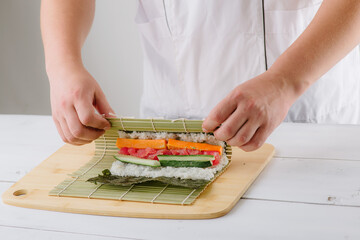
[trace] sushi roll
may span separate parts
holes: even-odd
[[[126,186],[149,181],[157,181],[176,186],[190,187],[193,188],[203,186],[214,180],[229,164],[229,160],[226,154],[226,143],[222,141],[218,141],[212,134],[202,133],[180,133],[158,132],[142,132],[136,131],[130,132],[118,131],[118,137],[116,143],[118,150],[118,154],[114,155],[114,161],[110,169],[104,170],[102,175],[88,180],[88,181],[106,184]]]

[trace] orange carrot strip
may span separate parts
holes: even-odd
[[[206,143],[198,143],[183,141],[173,139],[169,139],[167,145],[168,149],[185,149],[183,148],[190,149],[194,149],[204,151],[217,151],[221,155],[223,150],[222,146],[208,144]]]
[[[148,139],[131,139],[121,138],[117,138],[117,140],[116,145],[119,149],[123,147],[134,148],[148,148],[148,147],[156,149],[166,149],[166,140],[162,139]]]

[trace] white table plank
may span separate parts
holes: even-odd
[[[0,130],[1,134],[0,143],[0,181],[17,181],[33,168],[48,157],[64,144],[61,140],[53,123],[51,116],[12,115],[0,115]]]
[[[221,218],[206,220],[167,220],[112,217],[62,213],[14,207],[2,204],[0,206],[0,225],[8,225],[29,228],[66,232],[126,238],[151,239],[157,240],[168,239],[241,239],[325,239],[329,240],[336,239],[360,239],[360,208],[322,205],[251,200],[241,200],[230,213]],[[0,183],[0,192],[4,191],[11,184]]]
[[[309,159],[292,159],[274,158],[268,165],[254,183],[249,189],[243,197],[248,198],[300,202],[337,205],[360,206],[360,161],[349,161]],[[6,162],[0,162],[0,181],[16,181],[28,172],[35,166],[42,161],[42,157],[36,158],[37,152],[43,152],[39,149],[29,150],[30,153],[34,152],[30,157],[20,153],[20,158],[10,164]],[[23,161],[23,158],[28,161]]]
[[[0,130],[1,134],[0,141],[0,148],[2,143],[10,144],[14,144],[14,146],[23,145],[29,145],[50,146],[59,145],[59,146],[63,144],[58,134],[55,126],[52,120],[51,116],[24,115],[8,115],[0,114]]]
[[[341,159],[360,160],[360,125],[332,125],[310,124],[288,123],[283,123],[276,129],[267,141],[275,146],[276,150],[276,157],[314,158],[337,159]]]
[[[39,164],[47,158],[57,150],[58,150],[59,146],[53,145],[44,146],[40,144],[17,145],[5,143],[2,143],[0,149],[0,181],[18,181],[22,177],[28,173],[33,168]]]
[[[11,240],[19,240],[38,239],[65,240],[63,239],[82,240],[130,240],[130,238],[123,238],[104,236],[73,233],[63,232],[48,230],[37,229],[27,228],[8,226],[0,226],[0,230],[1,236],[5,238],[2,239]]]
[[[274,158],[268,165],[244,195],[245,198],[264,199],[297,202],[302,202],[324,204],[350,206],[360,206],[360,161],[356,161],[307,159],[300,159]]]
[[[331,125],[288,123],[283,123],[276,129],[267,141],[275,146],[277,150],[276,156],[281,157],[323,158],[338,159],[345,159],[360,160],[360,125]],[[55,127],[50,116],[14,115],[0,115],[0,131],[3,135],[0,139],[0,143],[25,144],[39,144],[44,146],[51,145],[61,146],[62,142],[58,135]]]

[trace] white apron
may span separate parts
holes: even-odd
[[[202,119],[206,117],[213,107],[238,85],[264,72],[291,43],[298,37],[311,21],[321,4],[321,0],[140,0],[136,22],[140,30],[144,52],[144,87],[141,102],[141,117],[152,117]],[[306,91],[291,108],[285,120],[296,122],[338,123],[360,123],[360,65],[359,48],[357,47],[333,68]]]

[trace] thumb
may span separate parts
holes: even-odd
[[[111,107],[106,98],[104,93],[100,90],[95,93],[94,105],[98,112],[106,117],[112,117],[116,116],[113,109]]]

